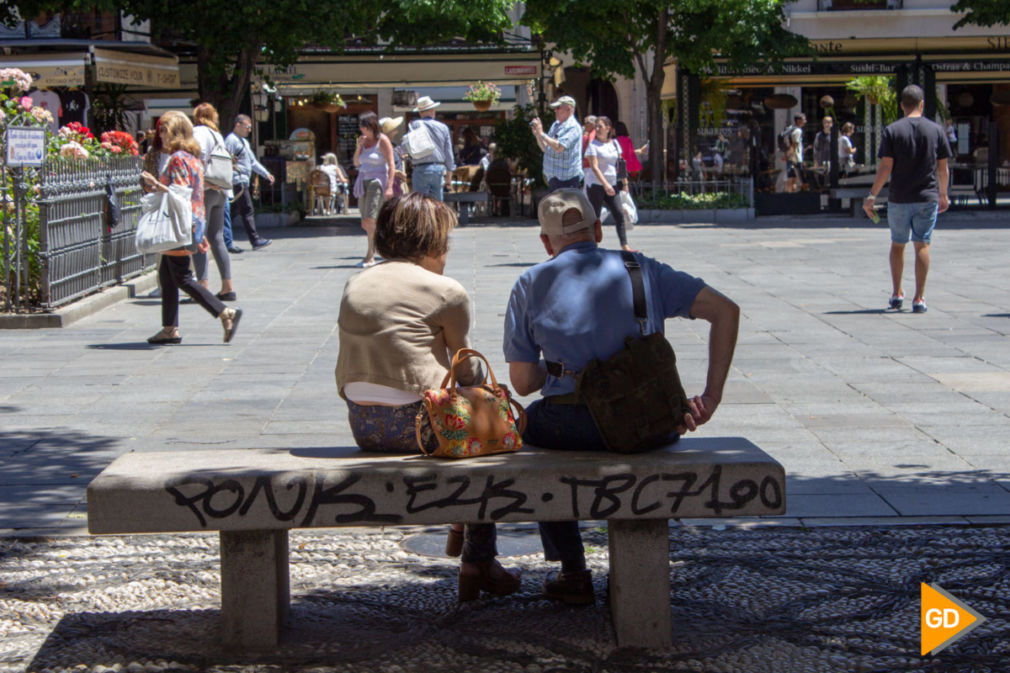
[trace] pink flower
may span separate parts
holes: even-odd
[[[28,96],[25,96],[20,99],[20,103],[23,109],[29,112],[33,106],[32,98]]]
[[[464,419],[457,415],[449,414],[445,414],[445,427],[455,429],[463,429],[466,425]]]

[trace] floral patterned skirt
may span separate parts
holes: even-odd
[[[356,443],[362,450],[389,453],[411,453],[420,452],[416,436],[415,424],[418,414],[422,416],[421,427],[421,437],[427,450],[432,451],[438,447],[438,442],[431,427],[429,418],[421,401],[403,406],[359,405],[347,400],[350,426]]]

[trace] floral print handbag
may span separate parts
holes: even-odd
[[[418,443],[423,454],[447,458],[463,458],[498,453],[518,451],[522,445],[521,435],[526,425],[525,411],[521,405],[512,399],[506,386],[498,383],[488,362],[483,355],[473,349],[460,349],[453,357],[450,369],[443,380],[440,388],[426,390],[422,398],[423,408],[418,414],[415,421]],[[456,383],[456,367],[471,357],[481,358],[485,365],[492,384],[487,384],[487,376],[481,385],[460,387]],[[427,450],[421,437],[421,428],[426,412],[439,447],[433,451]]]

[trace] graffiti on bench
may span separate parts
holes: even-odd
[[[431,510],[447,510],[445,520],[499,521],[511,515],[511,520],[538,520],[536,504],[566,497],[572,519],[638,518],[661,511],[675,519],[686,501],[697,499],[712,516],[732,515],[757,500],[770,514],[783,504],[784,486],[777,477],[769,474],[759,481],[745,477],[729,483],[723,479],[723,466],[715,465],[706,475],[690,471],[650,474],[646,476],[625,473],[590,479],[568,476],[557,477],[557,491],[546,490],[532,495],[516,484],[516,479],[489,475],[479,480],[463,475],[404,476],[398,480],[385,480],[383,497],[368,495],[360,487],[361,475],[349,474],[335,480],[327,472],[298,474],[276,480],[267,475],[253,479],[185,477],[166,481],[165,488],[178,506],[188,508],[204,528],[210,520],[245,517],[260,500],[275,520],[296,527],[363,524],[402,524],[409,515]]]

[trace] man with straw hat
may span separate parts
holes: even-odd
[[[420,118],[410,123],[410,130],[414,131],[423,126],[427,131],[434,147],[434,151],[419,161],[413,163],[412,186],[413,191],[429,195],[443,201],[444,188],[451,186],[451,175],[456,166],[453,153],[451,131],[445,124],[435,119],[435,110],[441,103],[433,100],[428,96],[422,96],[413,111],[419,114]]]

